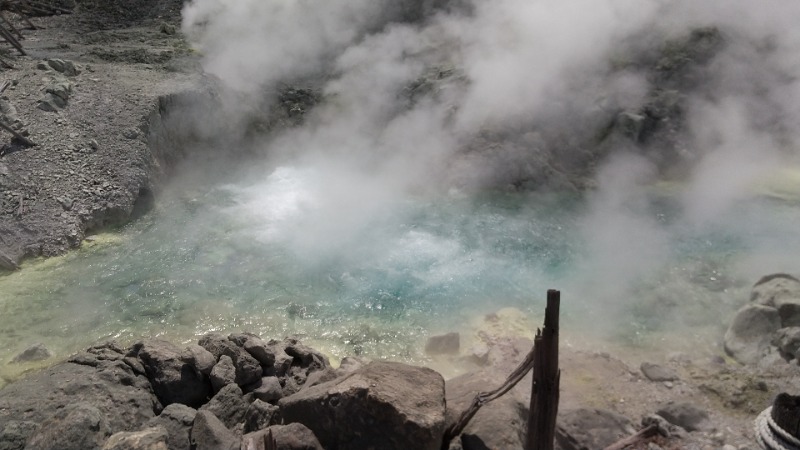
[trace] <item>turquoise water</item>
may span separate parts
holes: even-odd
[[[67,256],[26,264],[23,270],[0,278],[0,374],[8,380],[27,368],[5,363],[27,346],[42,341],[59,359],[96,341],[110,338],[129,342],[141,336],[160,336],[187,342],[208,331],[249,330],[273,339],[296,333],[336,358],[351,354],[426,363],[420,348],[430,334],[463,329],[476,317],[510,306],[531,317],[540,317],[547,288],[562,289],[565,328],[595,328],[624,341],[674,325],[721,328],[728,315],[746,300],[747,289],[759,276],[776,271],[789,271],[800,244],[795,228],[800,212],[793,204],[763,200],[745,201],[710,223],[696,224],[683,221],[677,201],[666,195],[649,195],[650,202],[627,221],[610,221],[586,199],[573,195],[506,193],[471,195],[459,193],[380,195],[376,198],[330,195],[330,189],[313,189],[316,173],[282,166],[257,179],[247,178],[166,190],[152,214],[118,231],[99,235]]]

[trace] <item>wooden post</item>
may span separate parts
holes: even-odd
[[[560,300],[560,291],[554,290],[548,290],[543,330],[538,330],[534,342],[534,361],[532,383],[532,390],[526,440],[525,450],[554,450],[556,418],[558,409],[559,395],[560,373],[558,366],[558,339]]]

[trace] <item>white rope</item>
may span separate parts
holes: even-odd
[[[775,423],[771,415],[772,407],[770,406],[761,413],[755,420],[755,432],[758,443],[764,450],[800,450],[800,440],[789,434]]]

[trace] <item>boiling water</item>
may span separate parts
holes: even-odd
[[[140,337],[163,337],[184,343],[206,332],[252,331],[270,339],[296,334],[336,358],[351,354],[421,363],[428,361],[421,349],[428,335],[454,330],[462,331],[479,316],[511,306],[529,317],[540,317],[548,287],[562,290],[564,331],[596,329],[617,340],[633,344],[669,326],[710,327],[719,333],[732,312],[745,301],[747,288],[761,275],[778,270],[790,271],[800,245],[795,229],[800,210],[790,204],[763,200],[746,202],[710,223],[690,224],[677,219],[676,204],[666,195],[650,195],[645,209],[636,213],[645,219],[645,227],[602,222],[586,200],[573,195],[506,193],[467,195],[463,193],[347,196],[329,195],[337,186],[320,184],[319,172],[280,166],[267,176],[166,191],[153,213],[121,230],[98,235],[67,256],[27,263],[21,271],[0,278],[0,375],[9,380],[31,366],[7,364],[14,355],[33,343],[42,342],[60,359],[98,340],[115,339],[128,343]],[[598,239],[611,233],[614,239]]]

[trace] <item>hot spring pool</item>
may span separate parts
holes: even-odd
[[[424,364],[428,360],[421,350],[428,335],[454,330],[461,331],[478,316],[510,306],[531,317],[541,317],[547,288],[562,289],[562,319],[565,332],[592,329],[627,343],[668,326],[720,327],[745,300],[749,286],[765,273],[797,270],[792,265],[800,247],[796,231],[800,210],[793,204],[762,199],[743,202],[713,220],[699,223],[683,220],[671,196],[648,192],[646,204],[634,211],[606,214],[593,200],[572,195],[517,193],[414,195],[387,195],[375,190],[358,195],[322,181],[314,170],[280,166],[264,176],[165,192],[152,214],[118,231],[96,235],[67,256],[26,263],[21,271],[0,277],[0,375],[8,381],[30,366],[7,364],[14,355],[30,345],[41,341],[61,359],[98,340],[115,339],[128,343],[142,336],[160,336],[183,343],[209,331],[249,330],[271,339],[296,334],[336,358],[352,354]]]

